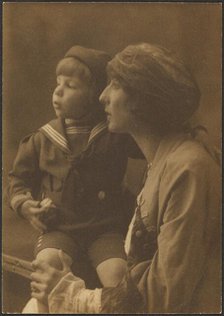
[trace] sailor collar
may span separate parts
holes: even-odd
[[[68,154],[71,154],[71,150],[70,150],[68,141],[66,136],[64,123],[62,119],[55,119],[46,124],[39,129],[39,131],[43,133],[53,144]],[[102,121],[95,125],[91,130],[88,142],[87,147],[104,131],[107,129],[107,123],[106,121]]]

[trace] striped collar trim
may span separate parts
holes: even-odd
[[[86,134],[91,132],[91,126],[79,127],[72,126],[70,127],[66,127],[66,134]]]
[[[41,129],[46,136],[56,145],[61,148],[64,152],[69,153],[71,153],[71,150],[69,148],[69,144],[67,139],[49,123],[41,127]],[[105,121],[103,121],[99,123],[91,130],[87,146],[91,143],[92,143],[96,136],[100,134],[101,132],[107,128],[107,122]]]
[[[107,122],[105,121],[103,121],[101,122],[94,127],[91,132],[88,142],[88,144],[93,141],[93,140],[99,133],[107,128]]]
[[[50,139],[60,147],[63,151],[70,152],[67,139],[56,130],[49,124],[45,124],[41,129],[47,134]]]

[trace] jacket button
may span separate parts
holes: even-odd
[[[99,191],[98,193],[98,197],[100,200],[104,200],[106,196],[106,193],[103,191]]]
[[[156,230],[157,230],[155,226],[150,226],[148,229],[149,231],[156,232]]]
[[[141,230],[137,230],[135,233],[135,236],[138,238],[142,236],[142,231]]]

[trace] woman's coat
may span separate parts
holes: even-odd
[[[113,289],[102,289],[102,312],[133,312],[156,313],[177,313],[181,312],[188,313],[211,313],[220,312],[221,281],[220,254],[220,231],[221,191],[220,170],[218,166],[199,143],[184,135],[174,137],[167,137],[161,143],[158,149],[144,186],[143,190],[138,199],[132,231],[128,258],[129,270],[126,282]],[[115,295],[121,291],[124,295]]]

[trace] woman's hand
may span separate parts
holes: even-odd
[[[51,266],[47,263],[40,260],[35,260],[32,264],[33,268],[37,271],[31,274],[32,283],[31,281],[31,296],[35,298],[39,301],[46,305],[48,302],[48,296],[52,290],[57,284],[67,273],[71,272],[70,266],[70,262],[68,262],[67,258],[63,254],[62,250],[59,250],[59,258],[61,259],[62,265],[62,270],[59,270]]]

